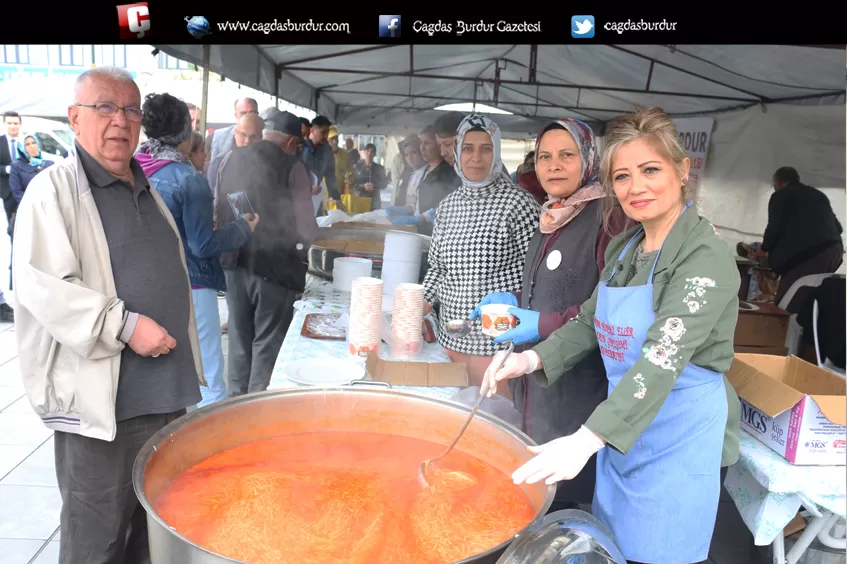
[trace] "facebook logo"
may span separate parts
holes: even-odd
[[[400,27],[401,27],[401,15],[379,15],[379,37],[384,37],[399,38],[401,35]]]

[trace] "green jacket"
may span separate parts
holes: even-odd
[[[654,310],[657,316],[648,331],[644,349],[658,345],[662,337],[661,329],[668,318],[679,318],[686,329],[678,344],[678,354],[672,359],[673,370],[667,370],[651,362],[647,352],[637,361],[604,402],[597,407],[584,425],[624,455],[654,419],[687,363],[719,373],[726,373],[734,358],[733,342],[738,313],[738,292],[740,277],[731,251],[709,221],[700,217],[694,205],[682,214],[666,238],[655,269],[654,282]],[[537,378],[539,385],[547,387],[599,345],[594,326],[597,292],[597,288],[582,306],[580,314],[533,349],[540,357],[543,367]],[[618,264],[617,272],[609,283],[610,287],[620,287],[624,284],[636,247],[643,239],[643,232],[618,263],[618,256],[637,231],[638,226],[612,240],[606,252],[606,265],[600,279],[608,279],[614,266]],[[740,402],[730,382],[724,376],[728,405],[728,418],[722,457],[723,466],[734,464],[738,459],[740,424]],[[646,285],[650,269],[643,269],[630,281],[629,286]],[[644,378],[637,382],[632,377],[639,374]]]

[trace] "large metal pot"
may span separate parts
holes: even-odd
[[[257,440],[312,431],[356,431],[385,433],[428,440],[445,445],[452,441],[471,409],[459,403],[393,390],[346,387],[342,388],[304,388],[267,392],[235,398],[194,411],[173,422],[151,438],[140,451],[133,468],[133,483],[136,494],[147,514],[152,564],[220,564],[238,561],[217,555],[193,543],[169,527],[154,510],[151,500],[156,500],[176,477],[195,464],[219,452]],[[528,436],[497,418],[480,411],[456,447],[490,464],[508,474],[531,457],[526,447],[535,444]],[[553,500],[555,488],[542,483],[521,486],[537,511],[536,519],[545,515]],[[493,564],[510,543],[512,539],[486,552],[460,562]]]
[[[390,225],[384,228],[376,227],[344,227],[342,223],[331,227],[319,228],[314,241],[328,240],[333,241],[384,241],[386,233],[394,231],[399,232],[423,239],[420,277],[422,281],[428,269],[428,255],[431,242],[431,238],[420,234],[394,229]],[[359,253],[342,251],[313,244],[310,249],[308,255],[309,273],[329,281],[332,281],[333,265],[335,258],[344,257],[357,257],[370,259],[373,263],[373,276],[380,277],[383,261],[383,253]]]

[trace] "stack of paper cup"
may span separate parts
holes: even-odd
[[[348,330],[347,335],[348,349],[351,355],[358,357],[367,357],[370,352],[378,352],[381,339],[381,329],[383,316],[382,309],[383,281],[377,278],[365,277],[359,277],[352,280],[352,288]]]
[[[390,300],[394,295],[394,291],[398,284],[411,283],[416,283],[420,281],[423,238],[417,235],[400,232],[387,232],[385,239],[381,277],[384,283],[384,295]]]
[[[351,257],[338,257],[333,262],[333,285],[339,291],[348,293],[352,291],[352,283],[355,278],[362,277],[371,277],[373,264],[371,259]]]
[[[395,286],[391,330],[392,356],[400,358],[412,358],[421,352],[423,344],[422,331],[424,300],[424,286],[418,284],[402,283]]]

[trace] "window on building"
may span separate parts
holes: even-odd
[[[29,51],[29,45],[4,45],[3,54],[3,62],[7,64],[30,64]]]
[[[31,65],[47,66],[49,62],[48,45],[27,45],[28,51],[29,61]]]
[[[99,45],[95,47],[95,52],[96,64],[104,66],[109,66],[126,67],[126,45]]]
[[[67,157],[67,150],[54,138],[50,135],[42,132],[35,133],[43,152],[48,153],[62,157]]]
[[[59,56],[59,64],[63,66],[82,66],[85,64],[84,57],[84,45],[60,45]]]
[[[164,69],[190,69],[191,65],[188,63],[164,53],[159,52],[159,68]]]

